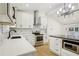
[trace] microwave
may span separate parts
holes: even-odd
[[[63,48],[72,52],[79,54],[79,45],[73,43],[67,42],[63,42]]]

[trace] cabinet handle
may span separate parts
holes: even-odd
[[[13,8],[13,11],[14,13],[12,17],[15,19],[16,19],[15,16],[15,7],[11,7]]]

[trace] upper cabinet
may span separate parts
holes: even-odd
[[[15,24],[16,22],[15,10],[15,6],[12,4],[8,4],[8,9],[7,14],[9,18],[11,21],[12,22]]]
[[[5,3],[0,3],[0,15],[7,15],[7,4]]]
[[[6,3],[0,3],[0,24],[7,25],[14,23],[13,22],[13,17],[10,16],[13,16],[14,12],[13,10],[12,12],[12,8],[14,10],[11,5],[12,4]]]
[[[16,27],[19,28],[33,28],[33,13],[26,12],[22,11],[17,11],[16,16]]]
[[[47,27],[47,16],[41,16],[41,29],[46,29]]]

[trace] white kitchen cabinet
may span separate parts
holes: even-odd
[[[33,15],[30,13],[23,13],[22,16],[22,28],[33,28]]]
[[[17,11],[16,22],[17,20],[16,24],[17,22],[17,28],[33,28],[33,15],[34,14],[25,12]]]
[[[61,51],[61,56],[79,56],[79,55],[76,54],[67,50],[63,49]]]
[[[16,27],[18,28],[22,28],[22,16],[21,12],[17,12],[16,10]]]
[[[32,44],[34,46],[36,41],[36,37],[33,37],[33,35],[31,36],[32,35],[28,36],[28,39],[27,37],[28,42]]]
[[[54,51],[54,38],[53,37],[49,37],[49,49],[52,51]]]
[[[50,50],[58,55],[61,55],[62,41],[62,39],[51,37],[50,36],[49,42],[49,46]]]
[[[29,43],[34,46],[35,44],[36,39],[35,35],[31,34],[22,34]]]
[[[0,15],[7,15],[7,4],[5,3],[0,3]]]
[[[48,43],[47,34],[44,34],[43,37],[43,43],[46,44]]]
[[[47,27],[47,17],[45,16],[41,16],[41,27],[42,29],[46,29]]]
[[[16,19],[15,8],[14,4],[10,3],[12,4],[7,4],[9,5],[8,9],[8,13],[9,17],[14,24],[16,23]]]
[[[10,11],[9,6],[7,3],[0,3],[0,25],[1,23],[6,24],[6,23],[9,24],[12,20],[8,17],[11,16],[7,14],[9,14],[9,9]]]

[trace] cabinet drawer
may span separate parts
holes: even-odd
[[[49,44],[51,45],[49,46],[52,51],[58,55],[62,54],[61,53],[62,43],[62,39],[56,38],[51,38]]]
[[[58,38],[55,38],[56,43],[57,42],[60,42],[62,40]]]
[[[60,55],[60,51],[61,52],[59,48],[54,48],[54,52],[58,55]]]

